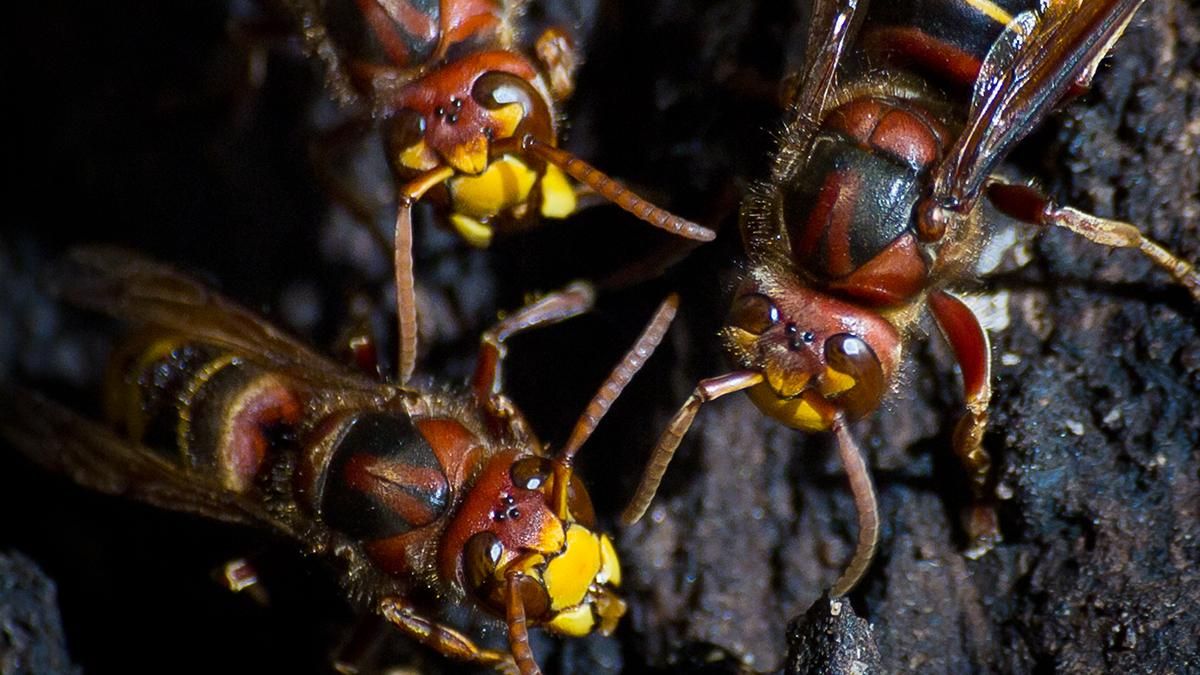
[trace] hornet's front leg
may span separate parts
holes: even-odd
[[[991,397],[990,374],[990,345],[987,334],[972,311],[959,299],[943,291],[934,291],[929,296],[929,306],[938,325],[954,352],[961,369],[967,411],[957,425],[953,440],[955,453],[967,473],[970,483],[973,502],[963,515],[964,526],[971,541],[965,555],[973,559],[982,556],[999,542],[1000,536],[996,514],[987,494],[991,465],[991,458],[981,443],[988,423],[988,409]]]
[[[509,675],[515,675],[520,672],[512,656],[506,653],[479,647],[468,637],[448,626],[421,614],[409,603],[396,595],[382,598],[378,607],[379,614],[390,623],[415,640],[450,658],[490,668]]]
[[[763,375],[755,371],[736,371],[700,381],[694,391],[671,420],[653,450],[649,461],[633,497],[621,516],[622,523],[632,525],[642,518],[652,502],[668,466],[675,452],[703,404],[732,393],[745,390],[762,382]]]
[[[595,300],[595,291],[588,283],[576,282],[523,307],[499,322],[482,335],[479,355],[472,383],[473,390],[477,401],[496,419],[507,419],[512,411],[511,403],[503,395],[502,367],[507,348],[506,341],[519,333],[553,324],[583,314],[591,309]]]

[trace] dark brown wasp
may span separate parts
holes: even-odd
[[[0,430],[12,445],[37,462],[97,491],[137,498],[157,506],[270,529],[334,563],[350,595],[410,637],[450,657],[511,672],[539,673],[528,642],[528,624],[565,636],[612,632],[626,607],[616,592],[622,580],[619,560],[609,536],[597,531],[589,494],[571,468],[576,454],[613,402],[661,340],[675,313],[676,300],[669,298],[590,403],[561,450],[550,456],[502,389],[501,367],[509,339],[522,331],[568,319],[590,309],[594,294],[586,284],[574,284],[516,311],[483,335],[477,368],[467,392],[382,384],[318,355],[243,308],[175,270],[116,250],[78,251],[62,290],[70,300],[137,325],[136,337],[115,353],[106,398],[109,426],[88,421],[37,395],[1,389]],[[465,602],[505,620],[511,652],[481,648],[464,634],[430,617],[410,598],[424,584],[447,602]]]
[[[974,501],[963,517],[973,556],[984,554],[1000,537],[987,492],[991,460],[983,445],[991,393],[989,339],[975,315],[951,290],[969,281],[986,239],[984,202],[1008,216],[1041,228],[1062,227],[1104,246],[1139,250],[1200,300],[1200,277],[1193,266],[1142,235],[1136,227],[1061,206],[1033,187],[1007,182],[993,173],[1011,148],[1053,110],[1088,87],[1101,60],[1122,33],[1143,0],[918,0],[892,3],[851,0],[815,0],[802,73],[791,83],[788,111],[769,179],[756,187],[742,205],[742,231],[749,262],[721,336],[736,370],[701,382],[663,433],[624,520],[634,522],[644,514],[676,449],[703,403],[743,390],[764,413],[798,430],[833,432],[858,506],[859,533],[856,551],[831,593],[844,595],[861,579],[873,557],[879,525],[874,490],[864,458],[846,425],[877,410],[886,395],[896,389],[904,345],[923,315],[932,315],[960,365],[967,409],[956,429],[952,446],[970,479]]]
[[[526,50],[515,24],[524,3],[519,0],[358,0],[354,3],[293,0],[284,3],[297,19],[310,50],[325,62],[331,87],[341,100],[363,104],[381,125],[386,157],[399,184],[393,249],[399,323],[399,381],[406,382],[414,370],[417,352],[416,311],[412,257],[412,208],[429,193],[447,207],[449,223],[469,244],[488,247],[495,231],[542,218],[565,218],[579,209],[582,194],[592,194],[614,203],[649,224],[692,240],[709,241],[715,233],[648,203],[602,173],[557,146],[562,103],[572,92],[578,59],[569,35],[560,28],[548,28]],[[374,51],[354,48],[365,41]]]

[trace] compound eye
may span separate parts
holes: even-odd
[[[541,581],[531,576],[521,576],[517,583],[517,591],[521,597],[527,619],[533,621],[541,619],[549,612],[551,603],[548,591]]]
[[[477,533],[468,539],[463,549],[465,577],[469,590],[485,596],[489,585],[494,582],[496,570],[503,556],[504,548],[498,537],[493,533],[484,531]]]
[[[549,482],[553,473],[553,465],[550,460],[540,457],[528,457],[515,462],[510,470],[510,477],[514,486],[521,489],[530,490],[542,490]]]
[[[852,420],[865,416],[875,410],[881,402],[885,387],[882,365],[872,349],[864,340],[851,334],[841,333],[830,337],[825,344],[825,361],[830,368],[854,379],[854,386],[832,397],[848,414]]]
[[[589,528],[593,528],[595,524],[595,517],[594,508],[589,494],[581,481],[573,473],[568,488],[567,498],[568,508],[575,521]]]
[[[388,145],[395,152],[403,151],[416,145],[424,136],[426,129],[425,117],[413,109],[405,108],[394,113],[391,117],[388,124]]]
[[[496,110],[513,103],[520,103],[526,111],[531,110],[535,93],[528,82],[512,74],[498,71],[489,71],[480,76],[473,85],[471,94],[473,99],[488,110]]]
[[[777,323],[780,317],[778,309],[767,296],[756,293],[740,296],[735,300],[729,316],[729,324],[754,335],[761,335]]]

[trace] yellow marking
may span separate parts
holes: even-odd
[[[479,175],[488,167],[489,152],[488,141],[485,136],[479,135],[458,146],[452,148],[444,155],[447,162],[459,173],[470,175]]]
[[[557,633],[571,637],[582,637],[587,635],[593,630],[595,623],[595,618],[590,604],[583,604],[560,612],[549,622],[548,626]]]
[[[563,523],[555,518],[544,518],[541,531],[523,548],[503,547],[502,556],[493,574],[493,578],[499,581],[504,581],[507,574],[515,570],[523,572],[528,576],[542,581],[543,576],[539,568],[546,564],[546,557],[556,555],[566,547],[566,540]]]
[[[763,413],[791,427],[808,432],[825,431],[831,427],[832,419],[826,419],[812,405],[802,398],[780,398],[768,383],[762,383],[747,390],[749,397]]]
[[[823,397],[832,397],[849,390],[855,386],[857,381],[853,376],[837,371],[830,367],[826,367],[824,377],[820,379],[820,390]]]
[[[137,381],[148,368],[159,361],[165,360],[184,342],[178,337],[156,339],[141,351],[136,361],[129,371],[120,374],[120,379],[112,391],[113,403],[111,410],[116,411],[123,407],[123,414],[126,432],[132,440],[140,442],[144,437],[146,422],[143,395]]]
[[[551,559],[546,567],[543,578],[551,603],[550,608],[556,611],[581,603],[601,569],[601,547],[597,536],[585,527],[573,523],[568,529],[566,535],[566,544],[561,553]]]
[[[476,219],[488,219],[527,201],[531,190],[537,179],[537,174],[517,158],[506,155],[492,163],[482,175],[456,177],[448,182],[454,212]]]
[[[498,139],[509,138],[513,136],[518,126],[525,116],[524,107],[519,103],[511,103],[495,110],[489,111],[489,115],[498,122],[498,127],[493,136]]]
[[[545,564],[545,557],[539,554],[529,554],[515,559],[507,564],[502,563],[498,565],[494,575],[496,580],[503,581],[508,573],[515,570],[523,572],[525,575],[541,581],[541,574],[538,568]],[[506,554],[518,555],[518,552],[514,550],[506,550]]]
[[[535,543],[529,547],[548,556],[562,550],[566,544],[566,539],[564,529],[567,524],[555,518],[545,518],[542,530]]]
[[[428,147],[426,143],[422,140],[409,147],[404,149],[399,155],[398,159],[400,164],[407,168],[419,171],[427,171],[432,169],[437,166],[439,162],[436,156]]]
[[[1012,21],[1013,16],[1000,6],[991,0],[964,0],[966,4],[1004,26],[1006,26]]]
[[[226,367],[239,363],[238,358],[231,354],[223,354],[203,366],[189,381],[183,392],[176,398],[176,406],[179,419],[177,427],[177,444],[181,460],[185,466],[190,466],[189,454],[190,448],[190,437],[192,424],[191,409],[195,397],[199,392],[215,375]]]
[[[233,464],[234,459],[230,454],[234,440],[234,430],[230,425],[235,417],[243,413],[248,404],[265,391],[285,389],[285,386],[280,378],[270,373],[264,373],[235,393],[229,403],[222,406],[223,414],[221,425],[220,447],[216,449],[217,469],[221,484],[226,488],[237,493],[243,493],[253,485],[254,476],[244,477],[238,475]]]
[[[749,350],[759,336],[736,326],[727,325],[721,331],[722,335],[726,337],[744,350]]]
[[[811,374],[785,367],[781,367],[772,362],[765,370],[766,380],[779,397],[790,398],[800,394],[807,386],[811,379]]]
[[[615,587],[620,586],[622,578],[619,558],[611,541],[607,535],[601,533],[600,543],[601,568],[594,581],[599,584],[608,584]]]
[[[491,226],[468,216],[454,212],[450,217],[451,222],[456,231],[469,245],[479,248],[488,248],[493,238],[494,231]]]
[[[542,196],[541,214],[546,217],[560,219],[565,218],[574,213],[577,207],[576,191],[565,175],[557,166],[549,165],[541,180]]]

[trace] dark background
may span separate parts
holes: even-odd
[[[948,445],[961,400],[948,349],[918,337],[893,404],[856,430],[872,457],[884,524],[877,561],[850,601],[874,629],[853,638],[877,649],[885,672],[1186,672],[1200,670],[1195,608],[1200,603],[1200,313],[1186,294],[1133,253],[1108,253],[1066,233],[1024,234],[994,277],[975,288],[1004,308],[1009,326],[993,332],[995,391],[989,448],[997,462],[1005,543],[980,561],[965,560],[955,515],[965,493]],[[47,301],[35,283],[64,249],[80,242],[122,243],[197,272],[321,346],[330,346],[352,298],[386,308],[387,262],[320,190],[307,155],[316,128],[332,126],[339,114],[322,93],[320,74],[246,2],[119,2],[87,7],[60,1],[19,6],[6,67],[10,110],[8,215],[0,235],[0,373],[38,386],[90,413],[111,327]],[[721,230],[721,236],[660,276],[629,271],[603,295],[594,314],[522,339],[513,346],[508,389],[549,443],[560,443],[590,395],[666,291],[680,291],[683,311],[661,352],[635,381],[580,457],[599,511],[610,522],[628,498],[657,432],[697,380],[726,368],[715,340],[737,265],[736,203],[747,182],[764,175],[778,111],[774,96],[802,22],[794,3],[672,0],[626,3],[538,0],[529,21],[577,21],[586,62],[567,113],[565,146],[664,206]],[[614,639],[537,640],[535,648],[546,670],[567,672],[731,670],[737,657],[762,670],[783,664],[786,626],[831,584],[854,546],[855,512],[836,457],[823,437],[805,437],[763,418],[737,396],[702,411],[647,522],[617,533],[631,609]],[[56,582],[70,656],[88,672],[322,672],[354,618],[323,565],[264,535],[87,493],[2,451],[0,458],[0,551],[21,551]],[[1038,179],[1068,204],[1137,223],[1188,260],[1200,259],[1200,3],[1172,0],[1147,4],[1098,76],[1095,90],[1036,132],[1014,154],[1006,172]],[[475,252],[427,222],[418,223],[418,262],[428,346],[419,373],[442,382],[462,381],[470,366],[477,334],[502,310],[576,277],[605,278],[640,261],[683,257],[685,250],[611,207],[601,207]],[[222,591],[208,574],[226,559],[248,554],[262,567],[270,605]],[[389,225],[388,178],[369,137],[347,166],[367,194],[378,190],[379,225]],[[382,661],[455,671],[425,651],[394,639]],[[261,87],[244,78],[250,49],[270,45]],[[238,40],[230,22],[268,40]]]

